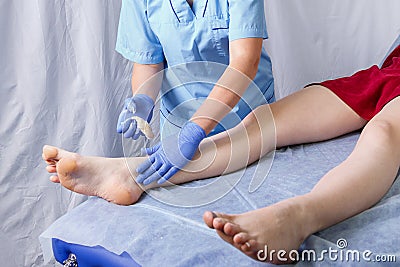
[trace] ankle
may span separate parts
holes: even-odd
[[[298,208],[302,210],[302,211],[304,222],[305,232],[308,236],[323,229],[324,227],[324,223],[322,219],[321,221],[321,216],[319,216],[320,204],[314,194],[310,193],[306,194],[298,197],[298,204],[302,207]]]
[[[293,219],[297,221],[298,227],[297,231],[302,240],[303,241],[312,234],[316,232],[315,228],[315,223],[313,215],[313,211],[310,202],[310,197],[307,195],[303,195],[301,196],[297,196],[286,201],[289,203]]]

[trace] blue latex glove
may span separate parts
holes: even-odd
[[[153,147],[146,149],[146,153],[150,156],[146,161],[139,165],[136,171],[139,174],[136,180],[140,183],[146,185],[158,180],[158,184],[162,184],[169,179],[192,159],[200,143],[206,136],[205,132],[198,124],[191,122],[187,122],[181,130],[179,135],[173,135],[163,139],[160,143]]]
[[[132,97],[125,100],[124,106],[119,116],[117,126],[117,132],[124,134],[124,138],[131,138],[137,140],[141,135],[145,136],[142,132],[137,126],[136,120],[132,119],[132,116],[137,116],[148,122],[150,122],[153,114],[154,102],[150,97],[144,94],[137,94]]]

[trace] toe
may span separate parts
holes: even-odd
[[[57,161],[58,160],[52,159],[47,158],[47,157],[43,152],[42,154],[42,159],[49,165],[55,165]]]
[[[251,252],[258,251],[257,246],[258,248],[257,244],[255,240],[248,240],[248,241],[241,245],[240,244],[240,249],[244,252],[246,253]]]
[[[52,173],[54,173],[58,170],[56,170],[56,166],[54,165],[50,165],[46,166],[46,168],[47,172]]]
[[[213,228],[213,222],[214,218],[218,217],[217,216],[214,212],[208,211],[206,211],[203,215],[203,220],[209,228]]]
[[[258,251],[258,245],[256,241],[248,234],[243,232],[240,232],[233,237],[233,243],[239,247],[244,252],[251,252]]]
[[[224,241],[230,244],[235,247],[235,248],[240,250],[241,248],[241,246],[236,244],[233,242],[233,238],[231,236],[225,235],[222,231],[218,231],[218,230],[216,231],[220,238]]]
[[[215,217],[217,218],[214,218],[213,223],[213,228],[215,229],[223,232],[224,227],[227,222],[225,219],[219,217]]]
[[[231,222],[227,222],[225,225],[223,230],[225,234],[233,237],[235,235],[242,231],[239,225],[235,224]]]
[[[60,181],[58,176],[51,176],[50,178],[50,182],[51,181],[55,183],[60,183]]]
[[[225,228],[226,223],[232,223],[230,222],[234,221],[234,217],[230,215],[221,213],[214,212],[212,213],[216,216],[215,217],[213,221],[213,228],[220,231],[224,231],[224,226]]]
[[[48,160],[57,159],[58,151],[59,150],[55,147],[47,145],[46,144],[43,148],[43,152],[42,156],[44,160]]]
[[[242,245],[249,241],[251,238],[248,233],[243,232],[239,232],[241,233],[237,233],[233,238],[234,242],[237,244]]]

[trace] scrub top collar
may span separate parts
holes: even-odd
[[[183,22],[192,21],[198,17],[204,17],[207,6],[208,0],[193,0],[193,4],[192,8],[186,0],[169,0],[172,9],[178,21],[179,22]]]

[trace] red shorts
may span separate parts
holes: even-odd
[[[386,59],[381,68],[380,68],[375,65],[366,70],[362,70],[349,77],[330,80],[320,83],[322,86],[326,87],[332,91],[360,116],[366,120],[370,120],[389,102],[398,96],[400,96],[400,44]]]

